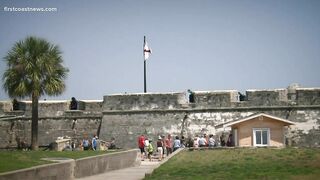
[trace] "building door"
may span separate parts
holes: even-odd
[[[267,146],[269,145],[270,133],[270,129],[268,128],[254,128],[253,131],[253,145],[256,146]]]

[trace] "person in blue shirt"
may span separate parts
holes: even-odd
[[[89,150],[89,141],[86,137],[84,140],[83,138],[82,144],[83,150]]]
[[[95,134],[94,137],[92,139],[92,148],[94,151],[97,150],[97,140],[98,138]]]
[[[174,151],[180,148],[181,146],[181,142],[178,136],[177,135],[173,143],[173,151]]]

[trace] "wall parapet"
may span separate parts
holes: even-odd
[[[187,101],[185,93],[140,93],[136,94],[120,94],[104,96],[104,102],[103,109],[106,110],[136,110],[157,109],[172,109],[181,108],[181,105],[187,103]]]
[[[102,110],[103,101],[101,100],[96,100],[92,101],[84,100],[78,101],[78,110],[70,110],[70,101],[63,100],[57,101],[51,101],[47,100],[49,101],[39,101],[38,111],[39,113],[39,117],[63,116],[77,115],[100,114],[101,114]],[[13,110],[13,103],[9,101],[1,101],[0,104],[0,115],[3,114],[8,115],[31,116],[31,112],[32,102],[30,101],[19,101],[18,104],[19,110]]]
[[[240,107],[225,107],[207,108],[203,108],[177,109],[163,110],[159,109],[147,110],[108,110],[103,111],[103,115],[114,114],[125,114],[154,113],[175,113],[188,112],[186,113],[195,112],[202,112],[219,111],[217,112],[224,111],[231,111],[229,110],[236,111],[260,111],[269,110],[267,111],[274,110],[294,110],[313,109],[320,110],[320,105],[308,105],[304,106],[300,105],[302,106],[260,106]]]
[[[196,109],[200,109],[224,107],[230,107],[234,108],[243,107],[268,106],[283,106],[306,105],[320,105],[320,88],[302,88],[298,86],[290,86],[287,88],[277,89],[247,90],[245,96],[236,90],[206,91],[193,91],[194,101],[190,103],[186,92],[157,93],[116,94],[103,96],[103,100],[79,100],[78,110],[69,110],[70,102],[66,100],[60,101],[39,101],[39,117],[66,116],[78,115],[101,114],[105,111],[124,111],[155,110]],[[18,115],[31,116],[31,101],[23,101],[19,102],[20,110],[14,112],[12,102],[4,101],[0,101],[0,114],[11,115],[9,114]]]
[[[230,107],[233,102],[239,102],[238,93],[238,91],[234,90],[226,90],[224,91],[195,91],[194,94],[195,101],[193,105],[197,108],[216,107]]]
[[[320,88],[297,88],[296,91],[297,104],[302,105],[319,105],[320,103]]]
[[[120,94],[104,96],[104,100],[103,111],[117,111],[121,110],[124,111],[155,110],[196,109],[203,109],[223,107],[230,107],[234,108],[243,107],[270,106],[268,107],[277,106],[313,105],[320,105],[320,88],[301,88],[291,86],[287,88],[277,89],[247,90],[245,95],[242,94],[235,90],[211,91],[193,91],[194,102],[189,102],[187,95],[188,94],[183,92],[171,93],[159,93],[151,94],[153,93],[139,94]]]

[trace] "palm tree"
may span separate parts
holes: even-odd
[[[4,58],[7,64],[7,68],[2,77],[4,83],[3,87],[10,97],[13,98],[19,97],[20,98],[28,97],[32,99],[32,114],[31,137],[31,150],[38,150],[38,103],[41,95],[49,95],[49,96],[61,94],[65,89],[64,79],[65,79],[69,70],[62,65],[63,61],[59,47],[50,43],[44,39],[35,37],[28,37],[25,39],[15,43],[13,47]]]

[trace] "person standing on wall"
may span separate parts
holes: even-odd
[[[190,103],[195,103],[194,92],[189,89],[187,91],[187,96],[189,104]]]
[[[78,108],[78,103],[75,97],[72,97],[71,100],[70,106],[70,110],[77,110]]]
[[[141,134],[138,138],[138,146],[140,150],[141,154],[141,160],[144,161],[145,151],[144,147],[145,149],[145,138],[143,134]]]
[[[20,110],[20,106],[18,101],[16,100],[18,99],[13,99],[12,104],[13,108],[11,109],[14,111]]]

